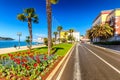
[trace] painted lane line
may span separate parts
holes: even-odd
[[[88,44],[88,45],[99,48],[103,49],[112,53],[118,55],[120,55],[120,51],[115,50],[111,49],[98,46],[90,44]]]
[[[94,55],[106,64],[118,73],[120,74],[120,70],[119,70],[112,65],[102,58],[95,53],[91,50],[84,46],[87,50],[88,50]]]
[[[76,47],[75,60],[74,69],[74,73],[73,80],[81,80],[81,75],[80,71],[79,58],[78,49],[78,45],[77,43]]]
[[[58,73],[58,78],[57,76],[56,80],[60,80],[61,76],[62,76],[63,72],[64,71],[69,60],[71,56],[74,49],[75,48],[73,48],[68,56],[68,57],[65,62],[65,63],[62,68],[59,74]]]

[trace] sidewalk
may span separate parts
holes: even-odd
[[[20,49],[17,49],[13,47],[9,48],[0,48],[0,54],[5,54],[18,51],[25,50],[29,49],[26,47],[28,46],[21,46]],[[42,44],[43,45],[33,45],[32,48],[36,48],[46,46]]]

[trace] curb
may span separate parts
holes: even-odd
[[[76,43],[75,42],[73,46],[72,46],[64,57],[58,64],[55,68],[50,74],[47,78],[46,80],[52,80],[53,77],[58,70],[65,60],[69,55],[69,54],[74,47],[75,47]]]

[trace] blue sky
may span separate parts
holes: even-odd
[[[100,12],[102,10],[107,10],[111,9],[120,8],[120,0],[59,0],[59,3],[55,5],[52,5],[52,9],[53,15],[52,13],[53,23],[52,30],[53,32],[56,31],[58,25],[59,27],[59,25],[63,26],[63,30],[67,30],[71,28],[75,29],[75,31],[79,31],[80,33],[80,34],[84,35],[86,32],[86,30],[90,28],[92,24],[92,22]],[[7,37],[11,37],[15,39],[18,39],[17,32],[22,32],[22,36],[21,39],[24,40],[25,40],[25,36],[27,36],[29,35],[28,30],[27,22],[22,22],[18,20],[17,19],[16,17],[18,13],[22,13],[23,9],[28,8],[35,8],[36,10],[36,14],[40,15],[39,16],[39,24],[34,24],[32,25],[33,29],[33,37],[36,38],[40,36],[41,37],[47,37],[47,28],[46,13],[45,0],[0,0],[0,36]]]

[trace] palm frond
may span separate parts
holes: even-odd
[[[24,22],[25,21],[27,21],[26,16],[23,14],[18,14],[17,17],[17,19]]]
[[[59,0],[50,0],[51,3],[54,4],[58,3]]]

